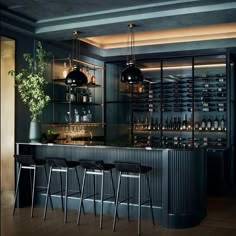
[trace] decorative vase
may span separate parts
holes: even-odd
[[[41,135],[40,122],[38,120],[34,119],[32,120],[31,120],[30,124],[29,135],[29,139],[31,143],[36,143],[40,142]]]

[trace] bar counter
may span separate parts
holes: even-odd
[[[37,158],[56,157],[65,158],[69,160],[89,159],[98,160],[103,160],[109,163],[116,161],[128,161],[139,162],[144,165],[151,166],[152,170],[149,174],[150,177],[151,191],[153,202],[154,215],[156,223],[167,228],[183,228],[192,227],[200,223],[206,215],[207,209],[207,190],[206,157],[204,149],[192,150],[188,149],[184,150],[172,149],[137,148],[131,147],[99,146],[66,145],[52,144],[29,143],[16,143],[16,154],[34,154]],[[113,216],[114,204],[111,200],[104,201],[104,213],[109,214]],[[137,200],[136,196],[131,201],[131,217],[136,218],[137,214]],[[68,201],[69,208],[78,209],[79,201],[77,197],[70,197]],[[142,205],[142,218],[151,218],[148,205]],[[124,202],[119,208],[119,214],[122,218],[127,216],[126,212],[127,208]],[[137,193],[138,183],[130,181],[130,193]],[[93,205],[91,200],[85,200],[86,211],[93,211]],[[69,179],[70,188],[72,187],[77,188],[75,177],[73,174]],[[39,194],[36,200],[43,205],[45,200],[45,195]],[[146,197],[147,186],[143,186],[142,198]],[[113,172],[116,187],[118,174],[115,169]],[[58,202],[58,207],[60,207],[59,197],[53,196],[53,202]],[[39,172],[38,177],[37,185],[42,184],[42,180]],[[20,194],[20,199],[25,199],[24,193],[22,190]],[[55,180],[54,188],[59,184],[59,180]],[[100,180],[97,179],[97,189],[99,192],[99,186]],[[109,191],[110,182],[105,183]],[[82,182],[82,168],[80,172],[80,179]],[[121,199],[125,191],[121,189]],[[97,211],[101,210],[97,202]],[[88,190],[92,191],[91,184]]]

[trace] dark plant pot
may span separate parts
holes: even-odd
[[[40,142],[41,136],[41,131],[40,122],[36,120],[32,120],[30,123],[29,135],[29,139],[31,143],[36,143]]]
[[[60,134],[46,134],[45,137],[46,135],[46,139],[48,143],[54,143],[55,141],[59,135]]]

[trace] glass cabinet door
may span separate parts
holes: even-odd
[[[132,102],[133,120],[133,145],[139,147],[161,147],[161,62],[156,62],[151,64],[149,63],[143,63],[141,69],[143,73],[144,77],[143,83],[138,84],[134,84],[132,88],[133,90]]]
[[[227,117],[227,97],[226,66],[226,58],[224,54],[219,56],[215,55],[213,56],[203,56],[194,58],[194,125],[194,147],[215,147],[213,148],[221,147],[219,148],[226,147],[226,137],[227,139],[226,131],[227,123],[226,125]]]
[[[192,147],[192,112],[193,90],[192,67],[192,58],[184,58],[182,59],[172,59],[163,61],[163,67],[162,90],[162,147],[167,148],[188,148]]]

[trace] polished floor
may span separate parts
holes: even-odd
[[[42,220],[43,208],[36,208],[34,218],[30,218],[30,208],[25,208],[17,209],[14,218],[12,215],[12,209],[6,205],[2,204],[1,207],[1,236],[29,236],[27,235],[40,236],[46,235],[53,236],[90,236],[94,235],[103,236],[128,236],[137,235],[137,221],[133,220],[129,223],[126,219],[120,219],[117,225],[117,229],[115,233],[112,232],[112,216],[104,216],[104,226],[103,230],[99,230],[99,217],[95,217],[91,214],[87,214],[81,218],[81,223],[79,227],[76,224],[77,211],[68,211],[68,223],[64,225],[62,211],[59,209],[52,211],[49,209],[46,221]],[[209,198],[208,203],[208,214],[207,216],[200,225],[192,228],[184,229],[168,229],[161,227],[158,223],[154,226],[152,225],[151,220],[142,220],[142,236],[156,235],[159,236],[214,236],[236,236],[236,196],[231,196],[229,197],[223,197]]]

